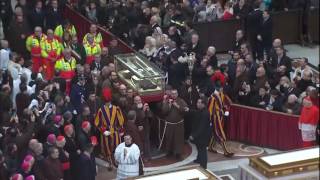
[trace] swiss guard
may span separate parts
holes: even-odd
[[[228,106],[230,105],[231,101],[223,92],[223,87],[222,89],[221,87],[216,89],[209,99],[208,108],[210,114],[210,118],[212,125],[213,130],[212,137],[210,141],[209,148],[208,150],[212,152],[217,152],[214,148],[217,143],[219,143],[224,151],[224,155],[227,157],[231,157],[235,154],[231,152],[227,148],[226,144],[227,138],[226,140],[226,135],[224,131],[224,122],[225,118],[229,115]]]
[[[98,110],[96,115],[95,118],[94,125],[96,126],[100,133],[100,139],[101,151],[102,153],[109,163],[109,169],[112,169],[112,165],[115,164],[113,155],[116,148],[122,141],[121,139],[124,133],[124,118],[121,109],[117,106],[111,104],[112,96],[111,90],[108,88],[104,88],[102,93],[105,101],[105,104]]]

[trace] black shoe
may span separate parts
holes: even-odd
[[[194,160],[193,163],[199,164],[199,161],[198,160]]]

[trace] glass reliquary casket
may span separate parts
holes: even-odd
[[[160,100],[163,96],[165,88],[165,79],[164,73],[162,70],[152,63],[145,57],[137,53],[131,53],[127,54],[121,54],[115,56],[115,63],[116,71],[121,81],[134,90],[146,101],[156,101]]]

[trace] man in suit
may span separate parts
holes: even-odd
[[[281,45],[282,47],[282,43],[281,39],[277,39],[279,38],[275,39],[274,39],[272,43],[272,46],[269,52],[266,53],[268,53],[267,56],[268,56],[267,59],[269,60],[274,56],[276,55],[276,48],[280,47]]]
[[[33,29],[37,26],[44,27],[45,13],[44,8],[43,10],[43,5],[42,1],[38,0],[35,5],[35,6],[32,10],[29,16],[29,20],[31,25]]]
[[[254,84],[253,83],[256,79],[256,74],[258,66],[258,65],[253,58],[251,54],[247,54],[245,57],[245,60],[246,68],[248,72],[249,76],[249,80],[250,84]]]
[[[276,55],[272,57],[271,64],[272,68],[276,69],[283,65],[286,67],[286,73],[285,73],[288,78],[290,78],[290,73],[292,70],[292,63],[291,65],[292,60],[287,56],[286,55],[284,51],[284,49],[282,46],[275,49],[276,51]]]
[[[91,143],[87,143],[89,144],[86,144],[82,152],[79,157],[78,168],[78,179],[95,180],[95,177],[97,172],[95,160],[93,153],[94,147]]]
[[[209,65],[210,65],[215,69],[219,68],[218,67],[218,60],[216,54],[216,48],[213,46],[209,46],[207,50],[206,55],[208,57],[208,61]]]
[[[48,9],[46,15],[46,28],[49,29],[54,29],[60,24],[62,24],[62,14],[63,14],[58,6],[58,2],[57,0],[53,0],[51,1],[51,5]]]
[[[262,44],[262,51],[268,53],[269,53],[272,46],[272,28],[273,30],[272,18],[270,16],[269,12],[265,10],[263,13],[263,18],[262,27],[260,35],[259,39],[260,37]]]
[[[72,36],[71,47],[73,56],[76,58],[77,62],[77,64],[79,64],[83,65],[85,62],[86,55],[85,50],[82,44],[78,42],[78,40],[77,36]]]
[[[237,30],[236,33],[235,43],[233,47],[234,47],[233,50],[235,51],[239,51],[240,49],[241,44],[245,43],[246,39],[245,39],[243,30],[239,29],[241,30]]]
[[[157,16],[153,16],[150,18],[150,22],[149,22],[151,26],[152,31],[151,31],[150,35],[155,34],[159,35],[162,34],[162,30],[158,23],[159,22],[159,18]]]
[[[252,48],[253,55],[254,59],[261,59],[263,56],[262,48],[261,47],[261,42],[258,40],[261,40],[261,36],[259,36],[262,28],[263,16],[263,12],[259,9],[260,3],[261,2],[257,1],[254,4],[254,10],[248,14],[247,21],[247,33],[249,42]]]
[[[282,106],[284,103],[284,98],[285,97],[281,96],[280,90],[279,92],[277,89],[272,89],[270,92],[270,97],[269,102],[266,108],[266,110],[271,110],[275,111],[282,112]]]
[[[197,34],[193,34],[191,37],[191,44],[190,44],[188,49],[188,53],[193,53],[191,52],[195,53],[195,54],[197,58],[202,56],[203,54],[203,49],[200,44],[199,39],[199,35]]]
[[[101,59],[101,55],[99,54],[97,54],[93,57],[95,58],[94,62],[90,65],[90,69],[93,71],[96,70],[97,71],[101,71],[103,67],[102,66]]]
[[[207,151],[206,149],[209,144],[209,143],[211,136],[211,129],[210,116],[209,112],[206,107],[207,105],[207,99],[205,98],[199,98],[197,101],[197,107],[198,111],[196,112],[199,116],[198,117],[198,122],[193,124],[195,125],[192,133],[190,137],[190,140],[196,145],[198,153],[197,158],[194,162],[200,164],[200,166],[206,169],[207,167]]]

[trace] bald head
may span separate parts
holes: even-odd
[[[211,56],[215,54],[216,52],[216,48],[213,46],[209,46],[207,51],[207,55]]]

